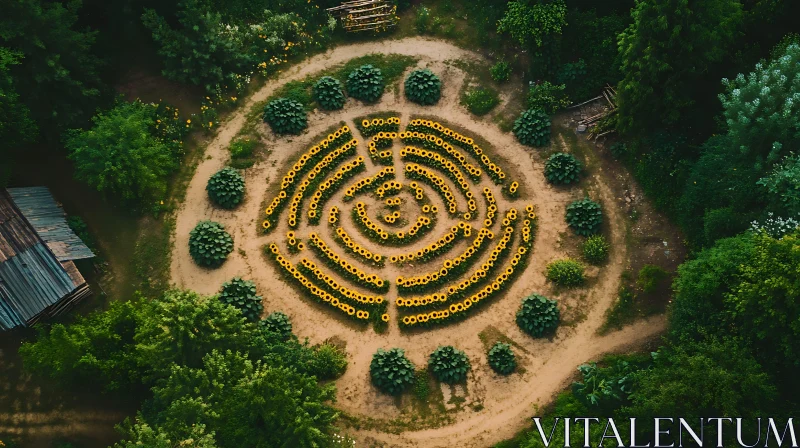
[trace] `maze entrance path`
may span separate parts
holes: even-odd
[[[612,192],[600,178],[592,194],[603,201],[610,226],[610,241],[614,248],[610,262],[586,289],[559,293],[558,302],[581,315],[572,325],[562,325],[553,340],[534,340],[518,331],[513,318],[522,297],[535,292],[552,293],[543,276],[545,263],[564,255],[559,246],[561,233],[567,230],[563,219],[566,205],[583,192],[554,189],[544,181],[543,163],[516,142],[511,134],[502,133],[493,123],[475,120],[457,102],[465,74],[444,61],[480,58],[475,54],[439,41],[415,38],[342,46],[292,67],[277,81],[270,82],[224,123],[210,144],[188,188],[186,198],[176,215],[171,274],[176,285],[214,294],[223,282],[238,274],[254,280],[265,299],[266,311],[282,310],[291,316],[296,333],[316,344],[330,338],[345,343],[350,358],[347,372],[338,381],[338,406],[351,415],[386,421],[403,417],[393,398],[380,394],[370,383],[368,365],[377,347],[402,347],[417,366],[426,366],[427,357],[437,346],[452,344],[468,353],[473,369],[467,384],[467,404],[481,404],[451,414],[451,422],[443,427],[390,434],[376,429],[355,431],[360,440],[372,439],[394,446],[485,446],[509,437],[527,424],[535,404],[543,405],[564,386],[580,363],[649,338],[663,330],[664,318],[654,318],[601,338],[595,334],[606,310],[614,301],[625,256],[623,217],[614,204]],[[527,204],[534,204],[538,227],[526,269],[488,305],[465,320],[420,331],[401,331],[397,303],[389,303],[390,324],[382,334],[348,320],[336,318],[332,311],[299,295],[296,287],[288,284],[262,250],[273,241],[296,262],[285,246],[288,227],[284,211],[278,228],[266,236],[260,231],[266,207],[278,191],[282,177],[303,152],[315,144],[315,137],[345,121],[362,146],[366,143],[352,119],[389,110],[395,112],[403,126],[416,116],[433,116],[491,144],[500,166],[522,185],[522,198],[513,201],[521,218]],[[228,161],[227,146],[244,123],[246,111],[283,84],[359,56],[375,52],[404,54],[419,57],[419,66],[428,66],[444,80],[443,98],[437,105],[423,108],[406,102],[401,93],[387,92],[378,104],[366,106],[350,99],[341,112],[309,114],[309,131],[301,136],[278,139],[264,129],[265,140],[272,153],[269,159],[248,170],[246,202],[234,212],[214,209],[206,198],[205,185],[209,177]],[[464,220],[463,213],[468,211],[468,200],[442,170],[431,169],[441,176],[455,197],[460,217],[450,217],[445,198],[426,185],[424,192],[438,211],[423,213],[424,204],[412,204],[411,190],[405,189],[397,196],[404,200],[399,223],[389,223],[380,218],[386,203],[370,195],[360,195],[347,203],[334,196],[326,201],[319,226],[311,226],[332,249],[344,251],[334,240],[327,223],[329,208],[337,205],[345,232],[363,248],[387,258],[409,252],[409,248],[376,244],[355,227],[351,214],[353,205],[363,201],[368,217],[388,233],[410,228],[420,215],[442,220],[414,244],[432,244],[456,219],[472,223],[474,233],[479,231],[487,209],[479,186],[470,183],[480,213],[477,219]],[[236,250],[221,268],[209,272],[192,264],[187,245],[188,233],[200,219],[214,219],[224,224],[234,237]],[[503,333],[518,344],[517,354],[526,372],[499,378],[488,367],[479,333],[486,330]],[[435,262],[402,271],[374,269],[351,254],[346,260],[393,282],[387,297],[397,297],[396,275],[411,276],[428,273]],[[512,204],[496,189],[492,190],[498,206],[489,247],[495,247],[500,236],[502,220]],[[386,295],[376,284],[374,290],[358,287],[362,295]],[[401,146],[392,146],[395,167],[399,162]],[[307,213],[312,192],[297,209]],[[372,162],[364,147],[357,148],[365,163]],[[295,230],[307,245],[306,228]],[[479,185],[493,186],[486,174]],[[451,249],[452,254],[462,254],[466,246]],[[317,255],[309,261],[322,261]],[[361,174],[377,172],[373,168]]]

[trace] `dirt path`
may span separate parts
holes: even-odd
[[[613,303],[628,255],[625,245],[625,220],[600,172],[578,189],[553,188],[544,180],[542,159],[535,153],[519,145],[511,134],[501,132],[494,123],[474,118],[459,103],[458,93],[466,74],[444,61],[480,58],[475,54],[440,41],[412,38],[339,47],[292,67],[277,81],[269,83],[252,97],[247,105],[235,113],[222,127],[210,145],[189,186],[186,199],[177,215],[171,271],[173,283],[205,293],[215,293],[223,282],[237,275],[255,280],[265,300],[265,311],[282,310],[291,316],[296,333],[316,343],[332,338],[346,342],[349,359],[348,371],[338,381],[338,407],[351,415],[385,422],[409,419],[409,406],[377,392],[369,380],[369,362],[377,348],[402,347],[417,366],[425,366],[429,354],[439,345],[454,345],[468,353],[473,368],[463,393],[464,403],[447,414],[452,423],[440,428],[415,430],[411,423],[401,435],[366,429],[356,431],[355,437],[365,443],[383,443],[393,446],[457,447],[486,446],[509,437],[526,425],[536,405],[545,405],[573,374],[577,366],[610,351],[621,350],[662,332],[665,324],[663,317],[654,318],[601,338],[595,334],[604,321],[604,312]],[[512,205],[535,204],[540,226],[529,265],[501,297],[495,297],[487,308],[460,323],[416,334],[401,333],[394,321],[384,335],[362,330],[337,319],[326,310],[306,300],[277,277],[277,272],[262,258],[262,247],[270,241],[283,241],[285,223],[267,237],[257,233],[267,189],[283,174],[282,167],[311,145],[316,135],[342,120],[352,125],[352,118],[380,111],[398,111],[404,127],[413,114],[434,115],[492,143],[498,163],[524,185],[524,196]],[[278,86],[368,53],[396,53],[419,57],[419,66],[429,67],[444,80],[443,98],[436,106],[424,107],[407,104],[399,91],[386,93],[377,105],[367,106],[349,99],[343,111],[310,113],[308,132],[294,138],[277,138],[263,128],[264,139],[273,152],[270,158],[247,171],[247,196],[244,205],[232,212],[212,208],[207,199],[205,188],[208,178],[228,161],[227,146],[244,123],[245,112],[255,103],[269,97]],[[583,196],[584,190],[604,204],[613,252],[608,266],[588,270],[589,286],[572,290],[555,290],[542,275],[547,262],[566,256],[564,214],[567,203]],[[212,219],[224,223],[235,239],[235,250],[221,268],[211,271],[198,268],[189,257],[187,240],[190,231],[200,219]],[[558,299],[564,322],[552,340],[535,340],[523,334],[513,321],[520,299],[532,293],[539,293]],[[525,372],[501,378],[488,367],[480,333],[488,329],[512,339],[519,348],[516,353]],[[496,189],[501,216],[511,206]],[[383,278],[416,271],[412,270],[381,271]],[[329,206],[341,200],[341,192],[328,202]],[[346,229],[352,235],[358,234],[351,222]],[[431,234],[438,235],[443,227],[441,222]],[[297,232],[301,235],[309,229],[304,223]],[[483,199],[478,197],[479,210],[484,211]],[[389,312],[396,319],[393,303]],[[439,213],[446,226],[446,214]],[[393,302],[394,292],[386,296]],[[359,154],[366,155],[362,144]]]

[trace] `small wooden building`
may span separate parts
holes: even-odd
[[[72,231],[67,224],[65,213],[55,201],[47,188],[42,187],[0,189],[0,331],[32,325],[41,319],[61,314],[92,293],[85,280],[72,261],[94,257],[93,253]]]

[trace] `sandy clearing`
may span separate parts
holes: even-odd
[[[356,439],[398,446],[485,446],[507,438],[526,425],[536,405],[544,405],[563,386],[578,365],[610,351],[620,350],[660,333],[666,325],[663,317],[653,318],[604,337],[596,336],[605,312],[616,297],[620,275],[628,255],[624,245],[624,220],[612,193],[601,178],[591,179],[590,194],[603,202],[610,227],[610,241],[615,248],[608,266],[591,272],[591,288],[555,292],[542,276],[547,262],[565,255],[560,248],[561,233],[567,231],[563,217],[567,203],[583,194],[579,189],[554,189],[545,182],[539,157],[518,144],[512,135],[501,132],[493,123],[474,119],[458,102],[458,92],[466,74],[443,61],[473,58],[480,56],[440,41],[412,38],[343,46],[314,57],[289,69],[280,80],[270,82],[224,123],[210,145],[187,190],[186,200],[177,213],[171,271],[173,283],[205,293],[215,293],[223,282],[237,275],[255,280],[265,300],[265,311],[282,310],[292,317],[296,333],[316,344],[333,337],[346,342],[350,360],[347,372],[338,381],[338,406],[348,414],[388,420],[403,417],[404,408],[370,386],[368,368],[373,353],[380,347],[402,347],[417,366],[425,365],[428,354],[440,345],[452,344],[469,354],[473,368],[467,386],[470,402],[483,405],[478,413],[467,407],[451,415],[455,423],[444,427],[407,432],[397,435],[375,431],[356,431]],[[390,110],[400,112],[403,128],[411,115],[434,115],[492,143],[502,168],[517,174],[527,194],[513,206],[534,203],[539,217],[539,231],[528,268],[507,291],[480,312],[458,324],[417,334],[401,333],[394,322],[384,335],[352,327],[321,307],[300,298],[293,288],[277,279],[275,270],[262,258],[261,247],[268,242],[284,240],[285,222],[267,237],[256,231],[266,190],[283,174],[279,169],[311,145],[316,135],[343,120],[353,128],[352,119],[370,113]],[[395,53],[419,57],[419,66],[426,66],[440,74],[445,84],[442,100],[436,106],[422,107],[406,103],[399,91],[387,93],[378,105],[364,105],[350,99],[341,112],[313,112],[309,117],[309,129],[301,136],[278,139],[264,128],[261,133],[272,152],[270,159],[248,170],[246,202],[236,211],[215,210],[207,200],[205,186],[208,178],[228,161],[227,146],[244,123],[245,112],[256,102],[263,100],[284,83],[307,76],[325,68],[370,53]],[[534,340],[521,333],[513,321],[521,297],[536,292],[558,298],[565,317],[583,321],[573,326],[563,325],[552,340]],[[188,254],[188,233],[201,218],[223,222],[235,238],[235,251],[220,269],[206,270],[195,266]],[[491,325],[525,349],[517,352],[526,371],[507,378],[496,376],[488,366],[479,333]],[[389,254],[391,250],[368,244],[343,212],[345,229],[365,246]],[[414,247],[436,239],[450,221],[441,210],[437,227]],[[379,273],[386,279],[410,271],[387,267]],[[494,187],[501,217],[510,205]],[[332,241],[327,225],[313,228]],[[341,204],[341,191],[326,206]],[[485,207],[481,196],[477,197],[482,220]],[[362,143],[358,153],[366,155],[362,137],[353,131]],[[308,228],[304,222],[297,234],[307,234]],[[389,310],[394,320],[397,314],[392,303]],[[396,294],[393,290],[387,297],[392,302]],[[369,174],[376,171],[367,161]],[[395,167],[399,165],[395,144]],[[428,197],[436,198],[429,188]],[[461,245],[450,253],[459,253]]]

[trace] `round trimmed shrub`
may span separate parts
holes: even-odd
[[[510,344],[498,342],[488,351],[488,359],[490,367],[497,373],[503,375],[507,375],[513,372],[516,368],[517,364],[515,356],[511,348]]]
[[[218,267],[226,260],[228,255],[233,249],[233,239],[220,223],[206,220],[198,223],[194,229],[190,232],[189,243],[190,254],[194,261],[200,266],[213,268]]]
[[[587,198],[575,201],[568,205],[566,212],[566,221],[576,234],[584,236],[589,236],[597,233],[602,222],[602,209],[600,204]]]
[[[582,163],[570,154],[564,153],[556,153],[549,157],[545,164],[545,175],[549,182],[553,184],[566,184],[575,183],[579,181],[582,168]]]
[[[275,133],[281,135],[299,135],[307,126],[307,114],[302,104],[294,100],[286,98],[278,98],[268,103],[264,109],[263,120],[267,122]]]
[[[315,100],[324,110],[337,110],[342,109],[345,103],[345,97],[342,85],[340,81],[330,76],[324,76],[317,81],[313,88],[313,95]]]
[[[463,351],[456,349],[452,346],[440,346],[429,357],[428,367],[439,381],[449,384],[453,384],[465,381],[468,372],[470,368],[470,364],[466,355]]]
[[[235,307],[240,310],[245,317],[250,321],[254,322],[258,320],[263,310],[262,297],[257,294],[255,282],[244,280],[240,277],[236,277],[231,280],[223,284],[219,297],[222,302]]]
[[[277,311],[271,313],[259,322],[259,325],[262,330],[274,333],[280,336],[282,340],[286,341],[292,337],[292,324],[290,318],[282,312]]]
[[[419,69],[411,72],[405,81],[405,95],[408,100],[423,105],[432,105],[438,102],[441,96],[441,88],[442,84],[440,78],[428,69]]]
[[[549,116],[542,109],[528,109],[520,115],[520,117],[514,122],[513,131],[518,141],[524,145],[531,146],[545,146],[549,143],[551,132],[551,124]]]
[[[552,262],[547,265],[547,271],[546,275],[547,279],[561,286],[565,286],[569,287],[581,285],[585,281],[584,272],[584,266],[577,261],[567,258],[568,259],[557,260]]]
[[[372,103],[378,101],[381,97],[384,91],[384,80],[380,70],[372,65],[368,64],[360,67],[352,71],[348,76],[346,84],[348,95],[352,97],[368,103]]]
[[[537,294],[534,294],[523,299],[521,306],[516,315],[516,323],[524,332],[533,337],[541,337],[554,331],[557,327],[560,321],[560,312],[557,306],[557,302]]]
[[[244,197],[245,183],[243,176],[236,169],[229,167],[225,167],[213,175],[208,181],[206,189],[210,200],[216,205],[226,209],[233,209],[241,203]]]
[[[583,256],[586,261],[592,264],[597,265],[601,264],[607,261],[609,256],[610,245],[602,235],[595,235],[588,238],[583,245]]]
[[[493,65],[490,69],[490,75],[493,80],[497,82],[505,82],[509,80],[512,69],[509,63],[504,61],[499,61]]]
[[[415,366],[405,356],[403,348],[393,348],[387,351],[379,348],[373,356],[370,366],[370,372],[372,383],[380,390],[391,395],[398,395],[414,383]]]

